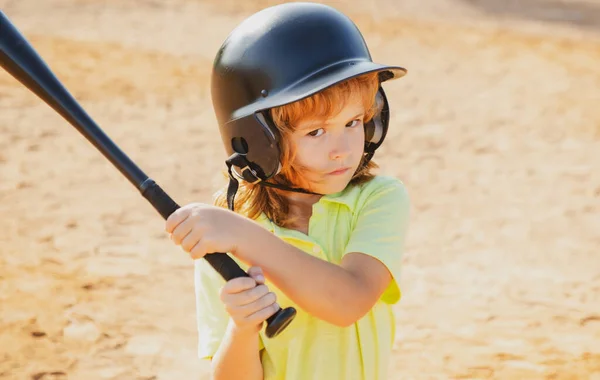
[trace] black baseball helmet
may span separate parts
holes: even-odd
[[[373,62],[370,53],[362,35],[354,23],[346,16],[332,7],[316,3],[294,2],[269,7],[250,16],[231,32],[219,50],[214,61],[211,83],[212,99],[223,143],[228,154],[244,157],[234,164],[233,170],[238,177],[252,183],[265,181],[278,173],[280,166],[279,134],[267,111],[271,108],[295,102],[345,80],[371,72],[378,72],[380,83],[406,75],[406,69],[398,66],[389,66]],[[380,85],[377,97],[378,110],[371,121],[365,125],[365,152],[369,159],[385,138],[389,122],[389,106],[383,90]]]

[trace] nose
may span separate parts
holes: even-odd
[[[334,161],[339,160],[343,161],[350,153],[351,148],[349,138],[343,134],[342,136],[338,136],[332,140],[332,147],[329,153],[329,158]]]

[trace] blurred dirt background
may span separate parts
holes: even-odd
[[[390,379],[600,379],[600,1],[504,0],[352,0],[325,2],[347,13],[361,27],[375,60],[406,66],[410,75],[385,86],[394,112],[387,141],[376,156],[382,173],[396,175],[409,187],[414,206],[402,281],[404,298],[397,306],[398,330]],[[208,379],[206,364],[196,359],[192,261],[167,239],[163,220],[137,192],[83,137],[14,79],[0,71],[0,379]],[[0,8],[13,20],[84,107],[125,152],[181,204],[206,200],[221,183],[224,156],[208,96],[210,65],[218,47],[232,28],[249,14],[277,1],[187,0],[0,0]]]

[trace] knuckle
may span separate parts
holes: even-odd
[[[230,296],[233,292],[233,291],[236,287],[236,283],[232,280],[226,282],[221,289],[221,293],[224,298],[226,298]]]
[[[176,211],[168,217],[165,223],[165,231],[170,232],[173,228],[174,227],[177,216],[177,211]]]
[[[248,277],[241,277],[240,280],[240,287],[241,285],[244,289],[245,290],[249,290],[254,291],[255,285],[256,284],[254,280],[252,278]]]
[[[268,318],[273,315],[277,312],[279,311],[279,306],[275,303],[273,304],[271,304],[268,309],[269,310],[269,314],[267,315],[267,319]]]
[[[271,303],[268,297],[264,297],[257,301],[256,305],[259,310],[261,310],[271,305]]]
[[[265,308],[257,308],[255,311],[248,316],[248,320],[250,320],[254,322],[254,323],[258,323],[262,322],[266,319],[269,318],[267,317],[265,312]]]
[[[229,293],[234,289],[240,286],[239,281],[237,278],[236,278],[229,280],[225,283],[224,287],[227,291]]]
[[[178,225],[177,224],[185,214],[185,209],[183,208],[181,208],[172,213],[168,219],[172,227],[176,225]]]
[[[256,298],[253,294],[253,290],[247,290],[245,291],[244,291],[241,298],[241,302],[244,304],[249,305],[253,303],[256,299]]]
[[[190,243],[190,237],[189,235],[180,239],[180,244],[183,249],[187,249]]]
[[[277,300],[277,295],[275,293],[271,292],[267,294],[269,304],[275,304]]]
[[[274,314],[277,310],[276,306],[273,304],[264,308],[260,311],[261,317],[261,318],[263,321],[267,319]]]
[[[248,288],[245,278],[241,277],[238,277],[227,281],[226,285],[225,285],[227,293],[231,294],[238,293]]]
[[[190,253],[194,254],[195,255],[202,255],[203,253],[202,245],[199,242],[194,245],[194,246],[189,249]]]
[[[263,284],[260,284],[253,289],[254,295],[257,297],[262,297],[269,293],[269,290],[267,286]]]
[[[191,253],[190,256],[191,258],[196,260],[197,259],[201,259],[205,256],[201,253]]]
[[[171,239],[174,244],[183,248],[185,248],[183,244],[183,243],[182,239],[179,238],[174,235],[173,235],[172,239]]]
[[[275,302],[275,296],[273,293],[269,293],[259,299],[259,304],[262,308],[267,307],[271,305]]]

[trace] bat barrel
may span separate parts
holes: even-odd
[[[74,127],[104,155],[126,178],[139,189],[142,184],[148,177],[102,130],[85,111],[58,79],[37,53],[0,9],[0,65],[10,74],[57,112]]]

